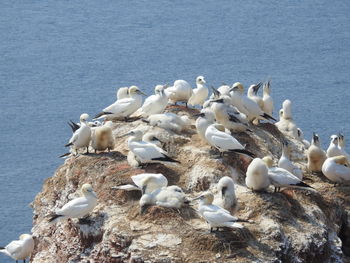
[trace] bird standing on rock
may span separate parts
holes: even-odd
[[[32,235],[26,234],[22,234],[19,238],[19,240],[14,240],[4,247],[0,247],[0,253],[2,253],[12,258],[18,262],[18,260],[23,260],[24,263],[26,262],[26,258],[30,257],[34,249],[34,241]]]

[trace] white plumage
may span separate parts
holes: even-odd
[[[312,138],[311,144],[307,151],[308,165],[308,170],[311,172],[321,172],[323,163],[327,159],[326,152],[321,148],[319,136],[318,135],[314,133],[313,136],[313,140]]]
[[[19,238],[19,240],[15,240],[11,242],[2,249],[0,249],[0,253],[2,253],[8,256],[17,261],[18,260],[24,260],[24,263],[26,258],[30,257],[30,256],[34,249],[34,241],[31,235],[27,234],[22,234]]]
[[[135,112],[135,115],[144,116],[142,117],[147,117],[153,114],[158,114],[162,113],[165,109],[168,103],[168,97],[165,91],[166,86],[161,85],[157,85],[155,88],[155,94],[150,96],[146,98],[141,108]]]
[[[127,87],[122,87],[118,89],[116,95],[117,100],[122,100],[120,99],[128,98],[129,96],[129,91],[128,93],[129,88]]]
[[[49,220],[49,222],[51,222],[62,219],[67,218],[82,218],[89,214],[94,209],[97,204],[97,197],[90,184],[84,184],[81,189],[83,196],[74,199],[70,201],[66,204],[60,209],[59,209],[53,214]]]
[[[88,148],[90,143],[91,137],[91,129],[87,124],[87,120],[89,117],[89,115],[85,113],[80,116],[80,126],[73,134],[67,145],[65,145],[66,147],[71,146],[73,150],[77,151],[81,148],[87,147],[86,148],[88,153]]]
[[[341,183],[346,182],[350,180],[350,164],[349,162],[345,156],[334,156],[336,157],[327,158],[322,167],[322,171],[325,176],[330,180],[335,183]]]
[[[327,150],[327,156],[328,158],[337,156],[344,155],[344,152],[340,149],[338,145],[339,141],[339,137],[336,135],[332,135],[331,138],[330,144]]]
[[[169,98],[169,99],[172,103],[183,102],[187,103],[192,94],[192,88],[191,86],[187,81],[183,80],[176,80],[173,85],[173,86],[166,89],[166,91],[165,91]]]
[[[247,169],[245,182],[247,187],[252,190],[257,191],[264,190],[269,187],[270,183],[270,181],[268,175],[268,168],[263,160],[259,158],[255,158],[249,165]]]
[[[215,121],[215,117],[213,112],[208,108],[204,109],[202,109],[200,113],[196,115],[199,117],[197,118],[195,123],[196,129],[198,134],[202,140],[209,143],[206,138],[205,135],[205,133],[209,125],[213,124]]]
[[[230,212],[219,206],[212,204],[214,198],[212,194],[210,193],[206,193],[195,199],[200,199],[198,210],[199,214],[207,221],[210,226],[212,232],[212,228],[226,227],[233,228],[243,228],[243,226],[235,221],[239,220],[238,219],[230,214]]]
[[[282,147],[282,154],[279,160],[278,165],[279,167],[284,169],[290,172],[300,179],[301,181],[303,177],[303,173],[301,169],[294,164],[292,162],[289,158],[289,152],[288,145],[284,144]]]
[[[270,86],[270,81],[266,82],[268,83],[264,83],[263,90],[263,111],[269,115],[272,116],[273,112],[274,105],[273,100],[270,94],[271,93]]]
[[[173,131],[178,133],[184,130],[191,125],[191,123],[188,117],[189,116],[183,115],[184,116],[179,116],[176,114],[169,112],[166,113],[160,114],[154,114],[150,116],[145,120],[145,121],[150,124],[148,125],[155,126],[168,130]]]
[[[203,106],[204,101],[205,101],[209,94],[209,91],[205,84],[206,84],[206,82],[203,76],[198,76],[196,79],[196,83],[197,87],[196,88],[192,90],[192,94],[187,103],[194,106],[197,105]]]
[[[225,176],[219,180],[219,181],[216,187],[217,189],[217,194],[214,199],[213,204],[217,205],[227,210],[231,213],[234,214],[238,208],[238,204],[237,199],[235,193],[235,187],[234,182],[231,177]]]
[[[140,91],[138,87],[134,86],[131,86],[128,91],[129,95],[129,97],[117,100],[116,102],[107,107],[103,109],[103,111],[95,116],[95,120],[96,119],[106,118],[108,120],[126,118],[128,117],[141,107],[142,103],[142,95],[146,95],[141,91]]]

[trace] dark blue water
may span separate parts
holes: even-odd
[[[66,123],[69,118],[77,119],[83,111],[93,115],[114,101],[115,87],[135,84],[150,93],[156,83],[169,83],[180,78],[194,82],[196,75],[204,75],[208,83],[214,85],[239,81],[246,85],[271,77],[273,95],[277,108],[285,98],[291,99],[294,107],[295,120],[309,138],[314,130],[319,132],[324,143],[328,143],[328,136],[340,130],[350,137],[349,113],[350,23],[350,1],[344,1],[202,1],[63,1],[3,0],[0,4],[0,119],[1,126],[0,143],[0,202],[1,206],[0,225],[0,243],[5,243],[15,238],[21,233],[30,231],[32,212],[28,205],[40,189],[45,178],[49,177],[62,162],[57,156],[65,152],[63,146],[70,137],[70,131]],[[0,256],[0,262],[6,261]]]

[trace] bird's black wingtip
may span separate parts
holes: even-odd
[[[156,158],[151,159],[154,161],[172,162],[175,163],[180,163],[180,162],[168,156],[164,155],[164,157]]]
[[[64,154],[63,154],[59,156],[59,158],[63,158],[68,156],[72,153],[69,152]]]
[[[272,120],[277,121],[275,118],[266,113],[265,113],[261,116],[264,118],[268,120]]]
[[[308,188],[310,188],[314,189],[314,188],[307,184],[301,181],[297,184],[296,185],[296,186],[301,187]]]
[[[241,153],[239,154],[244,154],[252,158],[255,158],[255,154],[254,154],[251,152],[247,150],[243,149],[232,149],[234,150],[230,150],[230,152]]]
[[[58,218],[63,216],[62,215],[54,214],[53,214],[49,216],[51,217],[48,219],[48,222],[52,222]]]
[[[64,146],[67,147],[74,145],[73,144],[73,143],[69,143]]]

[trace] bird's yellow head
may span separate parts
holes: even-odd
[[[334,157],[333,158],[333,159],[337,164],[346,166],[350,167],[348,159],[347,160],[346,156],[342,155]]]
[[[231,90],[236,90],[240,92],[241,93],[245,92],[244,91],[244,88],[242,84],[239,82],[237,82],[233,84]]]
[[[264,161],[268,168],[271,168],[273,165],[273,160],[271,156],[265,156],[265,157],[261,159]]]
[[[130,95],[138,94],[145,95],[147,95],[141,91],[137,86],[131,86],[128,91]]]

